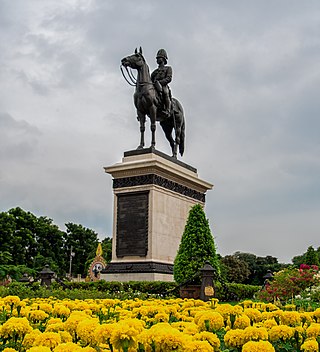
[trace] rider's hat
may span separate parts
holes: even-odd
[[[166,51],[163,49],[159,49],[157,53],[157,54],[156,58],[160,58],[160,57],[165,59],[167,62],[168,58]]]

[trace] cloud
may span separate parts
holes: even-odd
[[[132,100],[133,89],[122,78],[119,70],[120,60],[141,45],[151,70],[156,67],[155,54],[159,48],[166,48],[174,74],[171,86],[173,94],[183,105],[186,118],[186,151],[183,161],[197,168],[200,177],[215,184],[214,190],[208,193],[206,211],[217,237],[218,250],[224,255],[239,250],[274,255],[286,261],[295,255],[304,252],[309,245],[319,246],[316,213],[320,211],[318,181],[320,168],[319,119],[319,100],[317,96],[320,74],[319,6],[314,0],[302,5],[300,1],[270,1],[266,3],[249,0],[238,2],[203,1],[201,5],[192,2],[174,1],[151,2],[70,0],[62,2],[50,1],[5,1],[0,2],[0,109],[1,207],[3,211],[13,206],[20,206],[38,214],[50,216],[61,226],[70,220],[109,234],[112,230],[112,200],[111,177],[104,174],[102,167],[120,161],[124,151],[136,148],[139,141],[139,126]],[[159,125],[157,131],[157,148],[169,154],[170,148]],[[150,142],[149,122],[146,129],[146,141]]]
[[[32,156],[37,146],[38,139],[41,133],[36,127],[23,120],[18,121],[13,118],[10,114],[6,113],[0,113],[0,155],[2,159],[5,159],[10,161],[15,160],[16,161],[20,159]]]

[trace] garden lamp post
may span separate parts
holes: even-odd
[[[200,299],[204,301],[208,301],[212,298],[214,297],[214,284],[215,270],[207,260],[205,264],[200,270],[202,279],[200,295]]]
[[[55,274],[55,272],[51,270],[48,264],[40,271],[40,273],[39,274],[41,282],[41,285],[44,286],[50,287],[52,279]]]
[[[267,272],[263,277],[264,281],[263,285],[263,289],[267,284],[268,283],[273,279],[273,275],[271,270],[267,270]]]

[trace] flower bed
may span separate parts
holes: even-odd
[[[157,352],[176,351],[240,351],[244,352],[265,351],[300,351],[307,352],[319,350],[320,328],[320,308],[313,311],[296,311],[294,305],[288,305],[281,309],[273,303],[255,303],[251,301],[245,301],[237,305],[220,304],[216,298],[207,303],[194,299],[142,300],[137,299],[120,301],[116,299],[60,300],[54,298],[42,299],[27,299],[21,300],[16,296],[8,296],[0,299],[0,351],[8,352],[21,351],[35,352],[108,351],[153,351]]]

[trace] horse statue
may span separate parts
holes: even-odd
[[[138,50],[136,48],[134,54],[126,57],[121,60],[121,65],[127,70],[127,74],[132,83],[126,78],[124,73],[122,70],[122,74],[129,84],[136,87],[134,95],[134,102],[137,112],[137,118],[140,123],[140,143],[137,149],[143,149],[145,144],[144,137],[146,117],[147,115],[150,119],[151,125],[151,147],[155,147],[155,141],[156,121],[159,121],[172,150],[172,157],[177,158],[178,149],[181,156],[184,154],[185,134],[185,123],[184,114],[182,106],[178,100],[174,98],[171,98],[171,110],[168,116],[162,111],[163,103],[151,79],[148,65],[142,53],[142,49]],[[137,78],[133,77],[132,73],[128,71],[128,67],[137,71]],[[175,131],[175,139],[172,134],[173,130]]]

